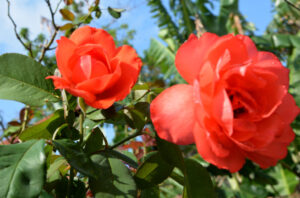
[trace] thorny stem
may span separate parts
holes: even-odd
[[[137,131],[131,135],[130,135],[114,145],[109,148],[111,150],[112,150],[123,144],[128,141],[140,135],[142,135],[142,133],[143,129],[141,129]]]
[[[84,119],[84,114],[81,110],[79,117],[79,125],[80,139],[80,145],[83,141],[84,131],[83,125]]]
[[[24,112],[24,116],[22,121],[21,132],[23,132],[25,130],[28,118],[29,106],[26,106]]]
[[[202,23],[200,19],[198,14],[196,14],[195,17],[195,21],[194,21],[196,29],[198,39],[199,38],[206,32],[206,31],[203,24]]]
[[[137,99],[136,98],[136,102],[138,102],[144,97],[152,91],[149,89],[142,95],[142,96]]]
[[[64,112],[64,119],[66,120],[68,116],[68,102],[66,92],[64,89],[62,90],[61,91],[62,100]]]
[[[280,161],[280,164],[287,169],[292,172],[299,178],[300,178],[300,173],[299,173],[291,168],[288,164],[283,161]]]
[[[48,51],[53,42],[54,41],[59,29],[59,26],[56,25],[55,20],[55,14],[57,10],[58,6],[57,6],[56,10],[53,12],[50,2],[50,0],[45,0],[46,4],[47,3],[51,16],[52,25],[54,28],[54,32],[51,37],[49,42],[43,47],[41,54],[38,61],[41,62],[43,59],[45,55],[46,51]],[[58,5],[61,3],[59,1]]]
[[[237,29],[239,34],[243,35],[244,33],[241,23],[240,19],[238,15],[234,15],[233,18],[234,18],[234,22],[235,26]]]
[[[68,198],[69,198],[73,197],[71,196],[72,188],[74,177],[74,170],[72,166],[70,168],[70,176],[68,186],[67,193],[68,191],[67,195],[68,193]]]
[[[285,2],[291,6],[299,11],[300,11],[300,8],[298,7],[288,0],[284,0]]]
[[[53,13],[54,13],[54,16],[58,10],[59,7],[62,1],[63,0],[60,0],[57,5],[56,8]]]
[[[105,149],[109,149],[109,145],[106,137],[103,135],[103,139],[105,144]]]
[[[9,0],[5,0],[7,1],[7,12],[8,12],[7,14],[14,27],[14,31],[17,38],[18,39],[25,49],[29,51],[31,57],[33,57],[33,53],[31,47],[31,43],[28,44],[30,45],[26,45],[21,38],[17,31],[17,26],[10,13],[10,2]]]

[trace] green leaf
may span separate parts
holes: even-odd
[[[142,84],[137,84],[131,89],[134,90],[148,90],[150,88],[148,84],[149,83],[146,83]]]
[[[151,39],[150,46],[150,47],[146,52],[146,57],[147,55],[150,59],[148,60],[150,65],[160,66],[162,73],[168,73],[168,76],[164,76],[165,80],[166,79],[172,74],[176,72],[176,68],[174,63],[175,61],[175,57],[174,53],[167,48],[167,47],[157,40],[155,39]]]
[[[155,186],[150,188],[144,189],[141,191],[141,195],[140,198],[160,198],[160,194],[159,187],[157,186]]]
[[[52,82],[49,80],[45,80],[45,77],[51,75],[49,71],[39,63],[28,57],[20,54],[9,53],[4,55],[0,56],[0,99],[15,100],[31,106],[40,106],[45,105],[46,102],[54,102],[58,101],[59,97],[53,94],[54,90]]]
[[[71,23],[67,23],[65,24],[59,28],[61,31],[69,30],[69,29],[73,28],[73,24]]]
[[[135,161],[131,158],[126,155],[115,150],[105,150],[104,152],[103,150],[103,155],[104,153],[107,157],[114,158],[121,160],[125,163],[132,167],[136,169],[138,168],[138,165],[136,161]]]
[[[94,164],[90,159],[87,154],[84,153],[79,144],[75,143],[72,141],[68,139],[59,139],[61,140],[57,140],[53,141],[54,145],[65,158],[68,162],[70,165],[83,174],[90,177],[96,177],[97,175],[97,169]]]
[[[149,156],[138,169],[134,177],[139,188],[143,189],[151,187],[161,183],[162,182],[170,175],[174,167],[166,162],[164,160],[161,156],[159,152],[153,152],[148,154]]]
[[[125,9],[120,9],[108,7],[108,11],[111,16],[117,19],[121,17],[121,13],[125,11]]]
[[[101,9],[100,9],[98,5],[97,8],[95,10],[95,14],[96,18],[100,19],[99,18],[101,17],[102,13]]]
[[[40,193],[42,189],[44,181],[45,173],[45,164],[46,156],[45,158],[44,148],[45,142],[42,140],[34,140],[18,144],[6,145],[0,145],[0,197],[12,198],[21,197],[37,197]]]
[[[67,9],[61,9],[59,10],[62,16],[65,20],[73,21],[75,17],[73,13]]]
[[[295,191],[296,187],[299,183],[299,178],[293,173],[288,170],[283,168],[281,165],[278,165],[274,167],[273,171],[270,172],[270,175],[277,179],[278,184],[273,186],[275,187],[276,191],[278,191],[281,196],[285,196],[293,194]]]
[[[184,162],[184,158],[183,160],[182,154],[178,146],[174,144],[161,139],[158,136],[156,139],[158,150],[160,153],[163,159],[171,165],[173,165],[177,167],[182,171],[184,172],[185,167]]]
[[[62,167],[66,166],[67,162],[63,157],[57,157],[54,161],[50,166],[47,171],[47,181],[50,182],[51,182],[57,179],[58,179],[62,178],[60,177],[60,173],[59,169]]]
[[[91,107],[89,107],[87,108],[86,117],[91,120],[95,120],[97,121],[105,119],[105,117],[101,112],[99,109],[95,109]]]
[[[185,196],[188,195],[187,197],[194,198],[192,197],[205,198],[209,198],[216,197],[216,194],[215,194],[213,185],[209,174],[205,168],[201,166],[202,165],[195,160],[193,159],[185,159],[186,174],[185,177],[185,188],[186,192]]]
[[[3,136],[6,137],[17,132],[21,129],[21,126],[8,126],[4,131],[4,132]]]
[[[53,134],[58,127],[60,126],[65,122],[64,117],[64,111],[62,110],[56,110],[49,118],[42,122],[38,124],[28,128],[21,133],[19,137],[20,139],[24,141],[32,139],[51,139]]]
[[[280,34],[276,34],[272,36],[273,42],[275,47],[290,47],[291,45],[290,38],[289,40],[289,35]]]
[[[253,182],[249,181],[249,179],[247,178],[243,178],[243,181],[241,185],[240,183],[240,195],[244,198],[262,197],[267,197],[268,193],[265,187],[265,186],[260,185],[256,184]]]
[[[85,145],[84,151],[89,154],[91,154],[103,148],[104,147],[103,142],[104,136],[102,132],[99,127],[97,127],[93,129],[88,138]]]
[[[44,190],[42,190],[41,195],[40,193],[39,198],[53,198],[55,197]]]
[[[89,184],[95,198],[124,198],[122,197],[131,198],[137,198],[137,192],[136,185],[132,176],[127,167],[120,160],[108,157],[104,155],[100,154],[96,154],[91,157],[92,161],[97,164],[99,170],[98,173],[98,179],[89,178]]]

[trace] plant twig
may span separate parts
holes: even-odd
[[[203,24],[202,23],[200,19],[198,14],[196,14],[195,17],[195,21],[194,21],[196,29],[198,39],[199,38],[206,32],[206,31]]]
[[[50,0],[45,0],[46,3],[49,9],[51,16],[51,18],[52,24],[55,29],[60,29],[56,26],[55,19],[55,12],[53,12],[51,5]]]
[[[240,19],[238,15],[234,15],[233,17],[235,26],[236,27],[239,34],[243,35],[244,33],[241,23]]]
[[[71,197],[72,193],[72,189],[74,177],[74,170],[72,166],[70,168],[70,175],[68,185],[67,192],[68,198],[71,198],[72,196]]]
[[[23,132],[26,128],[27,122],[28,120],[29,106],[26,106],[24,112],[24,116],[22,121],[21,119],[22,123],[21,128],[21,132]]]
[[[283,167],[287,169],[293,173],[299,178],[300,178],[300,173],[299,173],[293,169],[286,163],[284,161],[280,161],[280,163]]]
[[[31,57],[33,57],[33,53],[31,47],[31,43],[28,44],[30,45],[26,45],[22,39],[21,38],[17,31],[17,26],[10,13],[10,2],[9,0],[5,0],[7,1],[7,14],[14,27],[14,31],[17,38],[23,46],[25,49],[29,51]]]
[[[140,135],[142,135],[142,133],[143,129],[141,129],[137,131],[131,135],[130,135],[114,145],[109,148],[111,150],[112,150],[118,147],[128,141]]]
[[[300,11],[300,8],[298,7],[288,0],[284,0],[285,2],[291,6],[299,11]]]
[[[57,5],[56,8],[53,13],[56,14],[56,12],[57,12],[60,5],[62,1],[63,0],[60,0]]]
[[[81,111],[79,117],[79,125],[80,139],[80,143],[81,145],[83,141],[84,131],[83,123],[84,121],[84,112]]]
[[[55,39],[56,36],[59,30],[59,26],[56,25],[55,20],[55,14],[57,10],[57,7],[55,11],[53,11],[50,3],[50,0],[45,0],[46,4],[47,3],[51,16],[52,25],[54,28],[54,32],[51,37],[49,42],[45,45],[44,46],[42,50],[41,54],[38,61],[41,62],[43,59],[45,55],[46,51],[47,51],[51,48],[50,47]],[[59,3],[58,6],[60,3],[59,1]]]

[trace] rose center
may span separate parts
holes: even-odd
[[[243,102],[242,100],[241,102],[241,97],[238,96],[240,95],[236,92],[231,90],[227,90],[227,93],[229,98],[231,102],[232,107],[234,116],[234,118],[238,118],[242,116],[243,115],[248,113],[248,111]]]

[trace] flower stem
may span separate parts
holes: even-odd
[[[80,143],[81,145],[83,141],[84,131],[83,125],[84,119],[84,114],[85,113],[81,112],[79,118],[79,127],[80,139]]]
[[[141,130],[138,130],[134,133],[131,135],[130,135],[114,145],[109,148],[111,150],[112,150],[123,144],[128,141],[140,135],[142,135],[142,130],[144,129],[139,129]]]
[[[70,176],[68,186],[67,193],[68,191],[67,195],[68,193],[68,198],[69,198],[73,197],[71,196],[72,188],[74,177],[74,170],[72,166],[70,168]]]
[[[21,132],[23,132],[26,128],[27,120],[28,120],[29,106],[26,106],[24,112],[24,116],[22,121]]]

